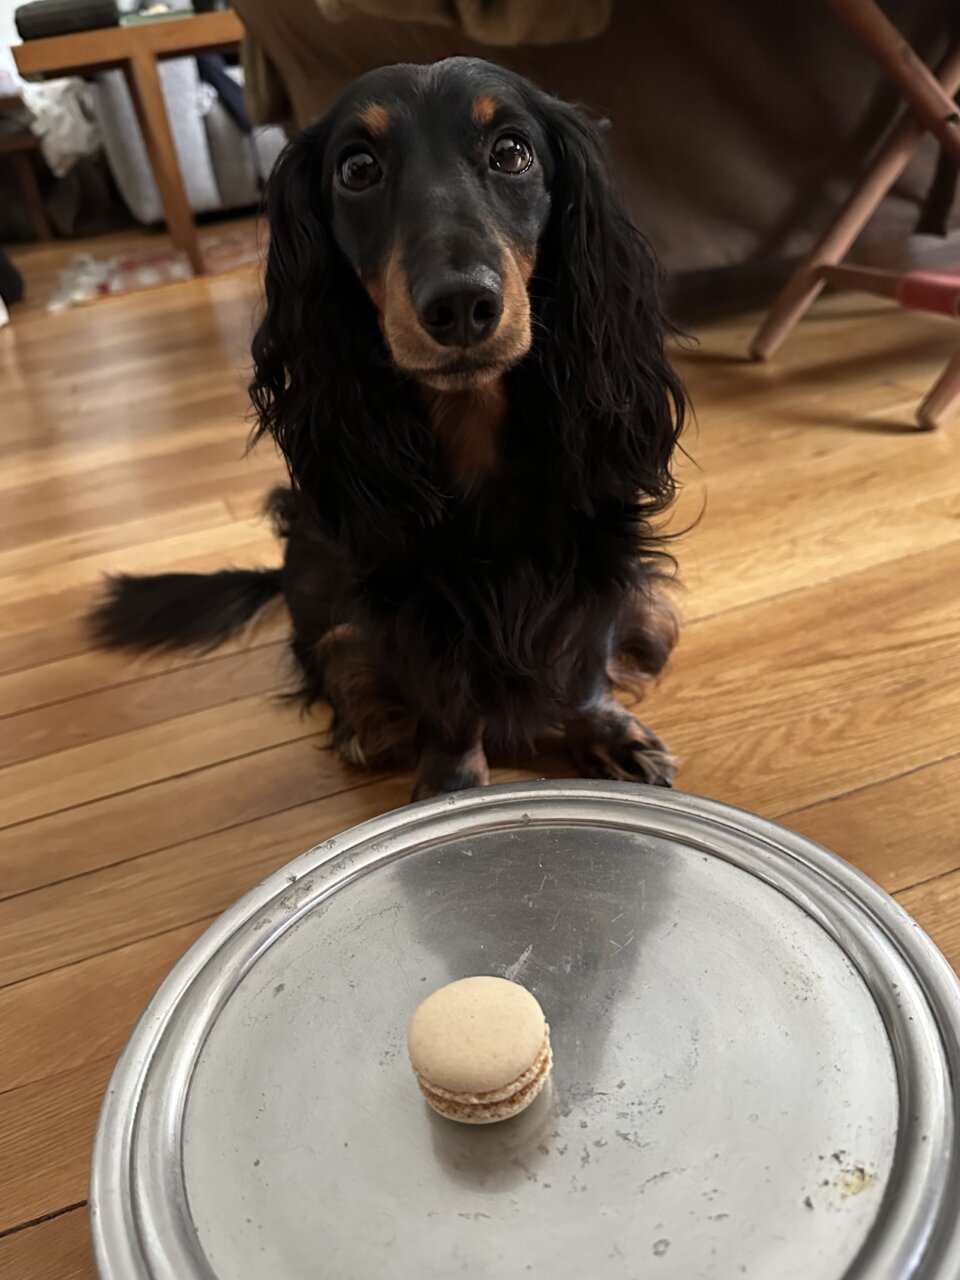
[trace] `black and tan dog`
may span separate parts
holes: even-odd
[[[282,591],[289,608],[305,698],[332,704],[334,745],[346,761],[375,768],[418,755],[417,796],[485,783],[487,750],[525,751],[551,731],[565,734],[578,768],[587,775],[669,784],[673,765],[664,744],[620,706],[612,694],[615,668],[645,679],[660,671],[675,639],[672,615],[656,593],[664,547],[654,523],[674,495],[670,464],[685,409],[682,387],[667,363],[655,262],[613,192],[598,131],[581,112],[492,64],[459,58],[433,65],[384,67],[359,79],[326,118],[291,141],[270,181],[266,311],[254,341],[251,394],[261,433],[272,434],[287,461],[292,486],[268,500],[287,549],[282,569],[114,578],[93,622],[103,643],[138,648],[215,645]]]

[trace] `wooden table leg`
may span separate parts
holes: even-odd
[[[892,132],[834,223],[798,266],[771,308],[750,344],[750,355],[757,360],[765,360],[776,352],[822,290],[825,280],[821,270],[824,266],[839,264],[895,181],[905,169],[926,131],[924,124],[908,109]],[[954,94],[960,86],[960,47],[951,52],[940,70],[940,82],[947,93]]]
[[[175,245],[186,253],[196,273],[203,274],[205,269],[194,220],[184,186],[163,95],[157,62],[151,53],[137,51],[123,68],[136,111],[153,173],[158,186],[170,235]]]
[[[9,153],[14,164],[24,203],[35,235],[38,240],[48,240],[52,238],[52,232],[45,211],[34,167],[32,152],[25,149]]]

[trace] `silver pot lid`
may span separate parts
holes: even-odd
[[[121,1056],[104,1103],[94,1155],[91,1206],[97,1260],[105,1280],[372,1280],[376,1277],[491,1280],[769,1277],[773,1280],[954,1280],[960,1273],[960,1160],[954,1080],[960,1079],[960,985],[937,949],[890,897],[840,859],[784,828],[718,804],[672,792],[605,783],[553,782],[494,788],[420,805],[371,821],[306,853],[241,899],[202,936],[159,988]],[[529,986],[546,1010],[556,1055],[552,1085],[522,1117],[487,1128],[460,1127],[427,1111],[405,1057],[405,1028],[424,995],[454,978],[480,973],[504,974]]]

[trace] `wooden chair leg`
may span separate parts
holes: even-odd
[[[960,117],[952,94],[937,78],[873,0],[826,0],[840,19],[856,34],[919,117],[928,131],[933,132],[956,162],[960,163]]]
[[[949,415],[952,408],[960,398],[960,348],[954,354],[943,371],[918,408],[916,418],[919,425],[927,430],[933,430]]]
[[[923,125],[912,112],[906,111],[834,223],[794,272],[760,326],[749,347],[751,358],[764,361],[776,352],[821,292],[825,282],[821,274],[821,267],[838,264],[848,251],[890,188],[907,166],[926,131]],[[955,94],[960,86],[960,47],[950,53],[939,71],[940,82],[947,93]]]

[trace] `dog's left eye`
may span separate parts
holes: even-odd
[[[514,175],[522,173],[530,167],[533,161],[533,154],[529,145],[521,138],[515,135],[504,135],[497,139],[491,150],[489,163],[491,168],[497,171]]]
[[[345,156],[341,161],[339,167],[339,178],[342,185],[352,191],[363,191],[377,184],[382,176],[382,169],[375,157],[366,151],[355,151]]]

